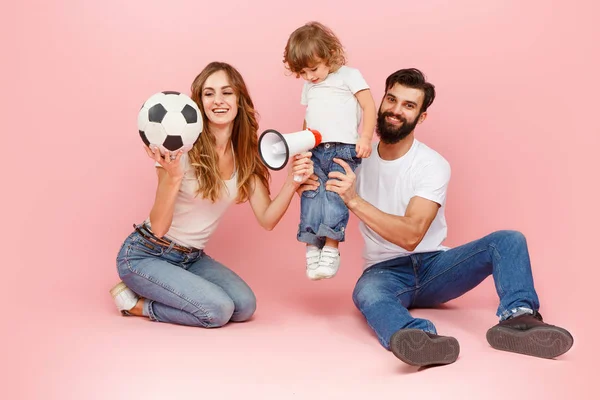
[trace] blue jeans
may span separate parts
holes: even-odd
[[[137,232],[133,232],[124,242],[117,256],[117,271],[123,282],[134,292],[145,299],[144,312],[151,320],[193,326],[210,328],[223,326],[230,321],[246,321],[252,316],[256,308],[256,298],[249,286],[235,273],[210,257],[201,250],[188,253],[174,249],[170,246],[162,246],[149,241]]]
[[[445,251],[412,254],[376,264],[366,269],[358,280],[353,293],[353,300],[384,347],[389,349],[390,338],[394,332],[406,328],[420,329],[435,334],[436,330],[434,325],[426,319],[413,318],[407,309],[434,307],[458,297],[474,288],[488,276],[492,274],[500,301],[497,314],[502,321],[520,310],[539,310],[539,301],[534,286],[529,255],[525,238],[521,233],[514,231],[498,231],[473,242]]]
[[[327,237],[340,242],[345,241],[345,231],[349,218],[349,212],[344,202],[337,193],[325,190],[325,183],[329,180],[328,173],[335,171],[346,173],[341,166],[333,161],[333,157],[346,161],[354,172],[362,160],[356,156],[355,145],[342,143],[323,143],[311,150],[314,164],[314,172],[318,177],[320,185],[316,190],[304,191],[301,197],[301,214],[297,237],[298,241],[313,245],[322,248]]]

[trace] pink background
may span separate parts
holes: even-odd
[[[506,398],[505,390],[550,398],[591,398],[598,385],[590,379],[600,352],[594,343],[598,278],[597,246],[598,124],[598,18],[600,8],[595,1],[381,1],[340,8],[323,1],[219,1],[124,1],[35,1],[10,2],[2,10],[2,110],[3,120],[2,233],[4,278],[2,328],[3,399],[162,399],[194,396],[320,399],[418,395],[423,398]],[[117,250],[134,223],[145,219],[154,198],[155,174],[136,131],[136,114],[143,100],[159,90],[188,90],[193,77],[211,60],[232,62],[244,76],[261,117],[261,129],[298,130],[301,126],[300,81],[286,75],[281,60],[288,34],[307,20],[318,20],[332,27],[347,48],[350,65],[361,70],[379,104],[385,78],[396,69],[417,66],[436,85],[438,96],[416,137],[445,155],[453,169],[447,212],[450,229],[447,245],[458,245],[498,229],[519,229],[528,236],[536,283],[546,321],[567,327],[576,339],[572,351],[554,362],[494,351],[485,340],[485,331],[496,322],[497,300],[491,278],[465,296],[438,310],[417,310],[415,315],[433,319],[441,333],[458,337],[462,354],[455,364],[418,373],[383,350],[351,302],[351,291],[360,273],[362,240],[352,217],[339,275],[331,281],[309,282],[304,275],[303,246],[294,240],[300,206],[297,198],[273,233],[260,229],[247,204],[232,208],[206,250],[242,275],[258,294],[258,310],[252,322],[210,330],[151,323],[141,318],[120,318],[107,291],[118,279],[114,264]],[[273,192],[279,191],[285,173],[273,175]]]

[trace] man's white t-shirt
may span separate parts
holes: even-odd
[[[364,222],[360,221],[359,228],[365,242],[363,255],[365,262],[365,269],[377,263],[416,253],[430,252],[449,249],[441,244],[447,237],[447,227],[444,213],[447,189],[451,173],[450,165],[441,155],[421,142],[414,140],[410,150],[403,156],[397,159],[389,161],[383,160],[379,157],[378,148],[378,143],[374,144],[371,156],[362,160],[362,164],[357,170],[357,194],[366,201],[386,213],[398,216],[404,216],[409,202],[413,197],[418,196],[438,203],[440,207],[437,214],[425,236],[415,250],[411,252],[384,239],[368,227]]]
[[[308,82],[304,82],[301,98],[301,104],[307,106],[305,118],[307,128],[317,130],[322,134],[322,143],[331,142],[337,142],[351,144],[356,144],[359,138],[358,129],[362,116],[362,109],[355,95],[359,91],[370,88],[358,70],[347,66],[342,66],[336,71],[331,73],[321,82],[315,84]]]

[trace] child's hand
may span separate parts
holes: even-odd
[[[357,143],[356,145],[356,149],[357,157],[360,158],[367,158],[371,155],[372,149],[371,140],[367,139],[368,138],[361,137]]]

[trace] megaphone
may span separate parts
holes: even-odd
[[[307,129],[301,131],[286,134],[282,134],[277,131],[272,129],[268,129],[261,134],[258,145],[260,158],[269,169],[276,170],[280,170],[286,166],[290,158],[297,154],[305,152],[321,144],[322,136],[317,130]],[[294,180],[299,183],[302,179],[302,176],[294,176]]]

